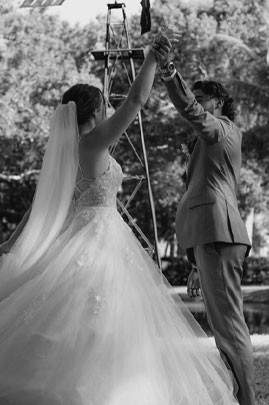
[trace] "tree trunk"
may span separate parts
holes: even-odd
[[[254,208],[251,208],[249,213],[248,214],[245,222],[247,230],[248,235],[251,242],[252,244],[253,240],[253,235],[254,223],[255,217]],[[252,250],[250,253],[250,257],[252,254]]]

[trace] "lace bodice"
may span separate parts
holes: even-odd
[[[113,157],[109,156],[109,165],[107,170],[101,175],[95,178],[89,179],[84,177],[77,183],[75,192],[73,200],[76,210],[80,210],[82,208],[98,206],[105,207],[116,207],[116,196],[119,189],[121,185],[123,176],[122,170],[120,166]]]

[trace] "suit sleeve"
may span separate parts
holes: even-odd
[[[194,95],[178,72],[171,80],[165,82],[168,92],[170,98],[176,108],[182,116],[184,118],[190,122],[193,127],[197,130],[197,135],[199,136],[209,144],[213,144],[221,141],[225,136],[226,131],[224,121],[205,111],[201,104],[197,102]]]

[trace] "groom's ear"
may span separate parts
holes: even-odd
[[[224,100],[222,99],[217,99],[216,107],[217,105],[217,107],[222,109],[224,104]]]
[[[96,119],[95,118],[97,117],[98,113],[100,113],[100,111],[101,107],[97,107],[92,113],[92,118]]]

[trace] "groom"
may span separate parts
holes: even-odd
[[[170,41],[164,36],[160,36],[153,46],[160,56],[161,74],[171,100],[178,111],[195,129],[197,139],[189,160],[186,176],[187,189],[179,203],[176,219],[176,231],[179,245],[186,250],[190,260],[196,264],[197,269],[191,272],[188,282],[188,292],[190,296],[198,295],[199,288],[201,288],[209,322],[222,358],[233,372],[238,385],[237,397],[240,405],[254,405],[254,380],[252,348],[248,329],[244,319],[241,283],[243,262],[250,249],[250,244],[246,229],[239,213],[236,192],[240,174],[241,160],[241,145],[242,135],[234,123],[233,101],[221,84],[213,81],[200,81],[195,83],[191,91],[169,58],[169,54],[162,47]]]

